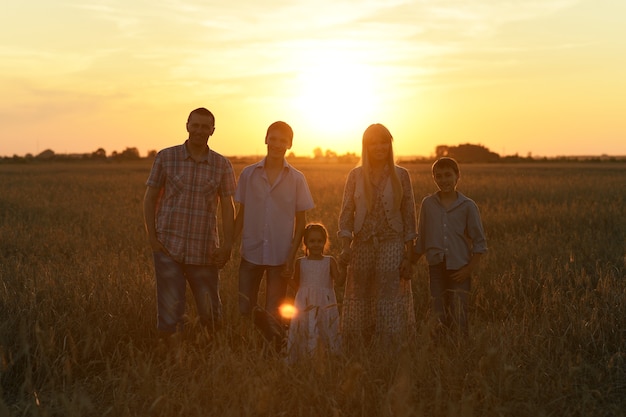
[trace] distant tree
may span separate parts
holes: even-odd
[[[338,158],[337,157],[337,153],[329,149],[328,148],[325,152],[324,157],[328,159]]]
[[[321,159],[323,156],[323,151],[321,147],[318,147],[313,150],[314,159]]]
[[[127,147],[122,153],[118,155],[119,160],[120,159],[129,160],[136,160],[140,159],[140,157],[139,150],[135,147]]]
[[[55,157],[55,153],[54,151],[50,149],[47,149],[37,155],[36,158],[39,159],[43,159],[47,160],[52,159]]]
[[[458,161],[463,163],[468,162],[480,163],[483,162],[496,162],[501,158],[498,154],[490,151],[489,149],[481,145],[470,144],[469,143],[456,146],[451,146],[441,145],[436,147],[436,157],[439,158],[445,156],[454,158]]]
[[[106,159],[106,152],[103,148],[99,148],[91,154],[91,158],[94,159]]]
[[[147,156],[148,158],[153,159],[156,157],[157,153],[157,151],[155,150],[150,150],[149,152],[148,150]]]

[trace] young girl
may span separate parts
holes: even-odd
[[[306,226],[303,237],[305,249],[305,256],[297,259],[294,271],[293,283],[297,289],[294,302],[295,314],[291,320],[288,337],[288,362],[293,363],[304,357],[312,357],[318,350],[327,351],[332,354],[338,354],[340,349],[339,322],[339,313],[333,283],[340,277],[337,262],[332,256],[324,255],[328,236],[326,228],[321,224],[313,223]]]

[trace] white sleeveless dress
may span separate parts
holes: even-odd
[[[339,354],[341,343],[339,329],[339,312],[330,271],[330,256],[325,256],[320,260],[310,260],[304,257],[300,259],[300,284],[294,300],[294,305],[296,312],[290,323],[288,338],[288,359],[291,364],[300,358],[313,356],[322,345],[330,354]]]

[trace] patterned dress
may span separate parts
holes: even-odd
[[[305,257],[300,259],[300,284],[295,297],[294,305],[296,309],[296,314],[291,320],[288,337],[288,360],[291,364],[304,357],[311,357],[322,344],[329,353],[338,354],[340,350],[339,321],[339,314],[336,297],[330,272],[330,256],[325,256],[320,260],[312,260]]]
[[[381,177],[374,179],[374,200],[372,208],[367,212],[362,228],[354,235],[351,260],[348,269],[342,309],[341,324],[342,337],[346,343],[351,344],[375,341],[397,341],[413,334],[415,326],[415,317],[411,281],[401,278],[399,269],[404,256],[406,234],[410,235],[415,229],[415,212],[411,182],[408,175],[400,176],[404,195],[400,209],[403,218],[404,230],[401,234],[393,230],[388,223],[382,198],[383,190],[389,178],[388,169]],[[352,206],[350,202],[356,186],[348,181],[344,193],[344,202],[340,219],[340,229],[350,230],[353,226]]]

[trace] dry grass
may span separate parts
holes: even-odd
[[[425,322],[428,313],[427,270],[421,263],[414,284],[417,317],[421,320],[416,339],[384,351],[364,351],[332,360],[321,358],[291,368],[265,351],[258,335],[240,323],[236,306],[238,255],[223,271],[221,288],[227,329],[208,344],[196,325],[193,304],[188,303],[190,326],[181,350],[165,352],[155,344],[155,302],[151,260],[142,225],[141,204],[149,162],[118,164],[0,165],[0,416],[297,416],[623,416],[626,409],[626,324],[625,239],[626,167],[622,164],[468,165],[462,168],[461,190],[474,199],[481,209],[490,250],[474,283],[471,340],[432,345]],[[308,177],[317,206],[308,216],[335,228],[347,165],[299,165]],[[434,188],[426,165],[411,166],[417,203]],[[331,250],[339,248],[334,235]]]

